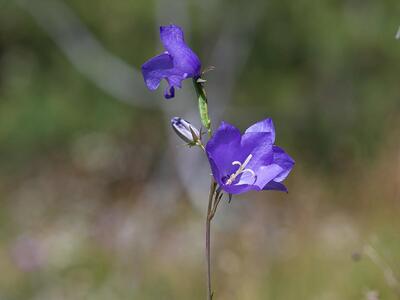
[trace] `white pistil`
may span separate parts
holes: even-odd
[[[228,185],[232,184],[235,179],[241,174],[247,172],[251,173],[254,176],[252,177],[256,177],[254,171],[248,168],[246,169],[247,164],[249,163],[252,157],[252,154],[249,154],[249,155],[243,163],[236,161],[232,162],[232,165],[239,165],[239,166],[238,170],[229,177],[225,184]]]

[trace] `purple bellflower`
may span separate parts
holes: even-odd
[[[178,26],[174,25],[160,26],[160,35],[161,41],[166,51],[164,53],[154,57],[149,60],[142,65],[142,72],[146,85],[150,90],[154,90],[158,88],[162,79],[166,79],[169,85],[164,92],[164,97],[167,99],[173,98],[175,94],[175,88],[181,88],[181,82],[186,79],[200,77],[201,64],[198,57],[187,45],[184,40],[184,35],[182,29]]]
[[[222,123],[213,136],[208,142],[206,146],[206,152],[212,171],[214,177],[221,189],[230,194],[240,194],[252,190],[277,190],[287,192],[287,189],[282,182],[288,175],[294,165],[294,160],[281,148],[274,145],[275,139],[275,130],[272,120],[268,118],[253,125],[247,129],[243,136],[237,128],[225,122]]]

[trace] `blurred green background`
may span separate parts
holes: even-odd
[[[197,125],[196,105],[190,82],[186,83],[174,101],[165,101],[160,94],[147,91],[138,72],[142,63],[161,51],[157,26],[175,22],[184,27],[187,41],[200,57],[204,67],[215,66],[216,70],[206,74],[210,108],[215,113],[214,127],[222,119],[243,128],[268,116],[274,119],[278,142],[297,162],[287,182],[289,195],[273,192],[251,193],[233,198],[232,204],[222,203],[213,228],[212,252],[215,299],[319,299],[400,299],[400,41],[395,39],[400,20],[399,1],[347,0],[316,1],[306,0],[226,1],[144,0],[124,1],[34,0],[0,0],[0,299],[205,299],[204,224],[208,177],[196,169],[207,164],[197,150],[184,150],[181,142],[171,134],[169,119],[177,114],[189,117]],[[188,151],[185,157],[177,153]]]

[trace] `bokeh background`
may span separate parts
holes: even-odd
[[[158,35],[158,25],[176,23],[184,27],[187,41],[200,57],[204,68],[215,65],[215,70],[206,74],[208,96],[215,126],[223,119],[243,129],[264,117],[273,117],[277,132],[277,142],[295,158],[296,166],[287,181],[289,194],[270,192],[245,194],[221,205],[214,220],[212,253],[215,299],[319,299],[400,299],[400,40],[394,39],[400,22],[399,0],[340,0],[318,1],[307,0],[199,1],[172,0],[92,1],[66,0],[0,0],[0,298],[9,300],[36,299],[205,299],[204,224],[209,178],[206,160],[197,149],[188,150],[170,129],[169,121],[172,116],[182,116],[199,125],[193,88],[188,81],[173,101],[165,101],[160,92],[148,92],[139,73],[142,62],[162,51]]]

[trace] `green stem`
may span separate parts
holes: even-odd
[[[207,274],[207,300],[212,300],[213,294],[211,284],[211,269],[210,248],[210,242],[211,226],[212,214],[213,200],[216,188],[216,183],[213,178],[211,181],[208,206],[206,222],[206,252]]]
[[[211,222],[213,218],[220,199],[219,197],[219,193],[216,193],[217,182],[212,177],[211,181],[208,206],[206,220],[205,252],[206,256],[207,272],[207,300],[212,300],[213,294],[211,284],[211,257],[210,253],[211,235]],[[198,105],[200,117],[202,124],[206,129],[208,133],[208,137],[211,138],[212,134],[211,122],[208,111],[208,102],[204,86],[205,81],[200,78],[193,78],[193,82],[198,99]],[[200,139],[196,144],[201,147],[205,152],[205,148]]]

